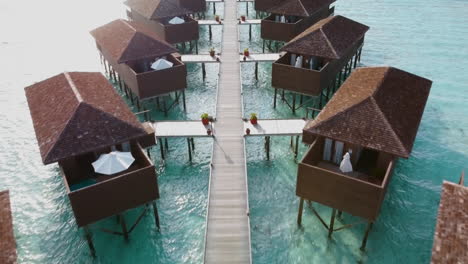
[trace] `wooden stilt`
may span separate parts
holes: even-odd
[[[293,98],[292,109],[292,111],[293,115],[296,111],[296,105],[295,107],[296,103],[296,94],[294,93],[292,93]]]
[[[330,221],[328,236],[330,238],[333,232],[334,225],[336,214],[336,209],[334,209],[333,208],[332,213]]]
[[[253,39],[252,38],[252,26],[253,25],[249,24],[249,40]]]
[[[342,216],[343,211],[342,213],[342,211],[338,211],[338,218],[341,218]]]
[[[167,118],[168,114],[168,110],[166,106],[166,101],[164,98],[162,103],[163,105],[164,116],[165,115]]]
[[[191,138],[191,141],[192,151],[195,150],[194,138]]]
[[[146,149],[147,153],[147,155],[150,159],[151,158],[150,149],[148,148]]]
[[[168,141],[167,137],[166,139],[165,137],[164,140],[166,152],[169,152]]]
[[[206,72],[205,63],[202,63],[202,75],[204,81],[206,77]]]
[[[88,227],[89,226],[85,226],[84,228],[85,234],[86,239],[91,252],[92,257],[95,258],[96,258],[96,251],[92,240],[92,236],[90,231]]]
[[[250,15],[249,14],[249,5],[248,7],[249,2],[246,2],[246,16]]]
[[[353,68],[356,68],[357,66],[357,58],[358,60],[357,52],[354,56],[354,63]]]
[[[373,222],[369,222],[369,223],[364,236],[360,250],[364,251],[366,247],[368,236],[373,225]]]
[[[213,14],[216,14],[216,4],[217,3],[213,2]]]
[[[303,198],[300,198],[299,208],[297,222],[298,225],[301,225],[302,221],[303,208],[304,200]]]
[[[212,28],[210,24],[209,27],[209,40],[212,40]]]
[[[195,41],[196,54],[198,54],[198,40]]]
[[[270,160],[270,136],[266,136],[265,139],[266,140],[265,144],[266,148],[267,160]]]
[[[158,140],[159,142],[161,154],[161,156],[164,161],[165,158],[164,151],[164,147],[163,143],[162,138],[159,138]]]
[[[265,41],[263,38],[263,47],[262,50],[264,54],[265,52]]]
[[[127,228],[125,220],[126,219],[122,216],[124,215],[119,215],[121,227],[122,228],[122,232],[126,241],[130,240],[129,239]]]
[[[158,230],[159,232],[160,230],[160,223],[158,211],[157,206],[155,201],[154,200],[152,204],[153,208],[154,214],[156,226]]]
[[[294,152],[295,156],[295,159],[297,159],[298,153],[299,137],[299,134],[297,137],[296,135],[295,148]]]
[[[186,111],[186,103],[185,92],[183,89],[182,94],[182,98],[184,111]]]
[[[190,138],[187,138],[188,150],[189,157],[189,161],[192,162],[192,158],[191,145]]]
[[[277,90],[279,89],[275,88],[274,91],[274,106],[273,104],[274,108],[276,108],[277,100]]]
[[[258,62],[255,62],[255,79],[258,80]]]

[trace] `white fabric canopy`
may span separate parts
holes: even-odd
[[[151,66],[152,69],[157,70],[161,70],[165,69],[170,68],[173,66],[173,63],[164,59],[158,59],[158,60],[154,62]]]
[[[168,23],[171,24],[181,24],[185,23],[185,20],[181,18],[177,17],[172,18],[171,21],[170,19]]]
[[[345,152],[347,153],[343,156],[343,159],[340,164],[340,169],[343,173],[352,172],[353,170],[350,158],[350,156],[349,152]]]
[[[135,160],[130,152],[125,152],[113,151],[107,154],[103,154],[94,162],[92,164],[96,173],[104,174],[106,175],[110,175],[121,172],[129,168]]]

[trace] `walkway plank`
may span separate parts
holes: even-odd
[[[205,256],[205,263],[251,263],[249,219],[247,213],[248,208],[247,195],[247,185],[246,181],[243,132],[240,73],[239,52],[237,9],[237,1],[231,0],[225,0],[225,9],[223,33],[223,51],[221,55],[220,75],[218,93],[215,137],[213,149],[212,166],[208,211]]]

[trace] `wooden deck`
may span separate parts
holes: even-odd
[[[239,58],[240,62],[273,62],[277,60],[281,57],[281,54],[279,53],[264,53],[260,54],[249,54],[249,56],[244,59],[244,55],[242,54],[239,55]]]
[[[237,9],[237,1],[233,0],[224,1],[225,5],[223,36],[219,85],[217,104],[216,127],[212,161],[212,172],[210,180],[205,253],[205,263],[251,263],[249,218],[247,214],[248,206],[243,134],[240,72]]]
[[[250,129],[250,136],[293,136],[302,135],[303,129],[306,123],[305,119],[283,119],[285,120],[277,119],[259,119],[256,125],[252,125],[249,121],[244,122],[244,133],[247,128]]]
[[[207,134],[207,129],[215,130],[213,124],[207,125],[203,125],[201,121],[158,121],[153,123],[153,127],[157,133],[157,138],[180,137],[212,137]]]
[[[217,58],[219,58],[218,54],[213,57],[208,54],[187,54],[185,55],[181,55],[181,61],[184,63],[218,63]]]

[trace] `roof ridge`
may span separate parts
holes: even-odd
[[[333,115],[332,115],[326,119],[323,120],[318,123],[317,126],[318,126],[322,123],[329,120],[334,117],[336,117],[344,113],[349,110],[358,106],[364,103],[365,101],[369,99],[369,97],[365,97],[364,99],[346,108],[345,108]],[[327,104],[328,104],[331,102],[329,101]],[[322,110],[323,111],[325,108],[322,109]]]
[[[65,72],[63,73],[67,81],[70,86],[70,87],[75,95],[75,96],[79,103],[83,102],[83,99],[80,93],[74,83],[74,82],[69,74],[69,72]]]
[[[335,56],[339,58],[340,56],[339,57],[336,51],[333,46],[329,40],[327,35],[323,30],[323,25],[321,25],[319,29],[325,37],[325,39],[327,43],[331,49]]]
[[[401,138],[397,135],[393,129],[392,125],[391,125],[386,116],[381,109],[379,105],[373,96],[372,96],[370,97],[369,97],[371,101],[374,105],[378,111],[381,115],[385,123],[390,129],[391,133],[398,139],[399,148],[403,149],[406,154],[408,151],[404,146],[404,145],[401,140]]]

